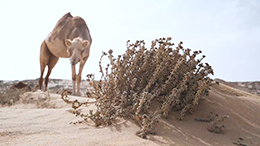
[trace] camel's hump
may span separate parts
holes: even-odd
[[[82,17],[76,16],[73,18],[73,22],[75,27],[79,27],[83,25],[86,25],[86,21],[85,23],[84,19],[80,18]]]
[[[70,12],[69,12],[65,14],[59,21],[67,20],[68,19],[73,18],[73,17]]]

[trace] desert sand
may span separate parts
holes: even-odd
[[[72,124],[82,119],[74,115],[70,104],[65,103],[61,98],[60,94],[56,94],[45,92],[38,90],[34,92],[27,92],[23,95],[32,99],[45,98],[49,98],[52,106],[48,108],[40,108],[34,103],[17,103],[11,106],[4,106],[0,108],[0,145],[23,146],[63,146],[82,145],[86,146],[105,145],[127,145],[131,146],[142,145],[160,145],[193,146],[212,146],[235,145],[260,146],[260,96],[256,95],[234,88],[222,83],[211,87],[209,96],[199,103],[193,114],[186,117],[181,122],[177,119],[179,112],[171,112],[169,119],[163,119],[156,125],[157,131],[156,135],[149,135],[147,140],[140,138],[134,134],[141,128],[135,122],[129,119],[118,119],[116,123],[106,127],[95,127],[93,122],[89,120],[87,122]],[[211,124],[207,122],[198,122],[194,120],[197,117],[206,117],[210,111],[219,115],[230,115],[223,123],[225,126],[220,134],[208,132],[207,127]],[[79,108],[84,112],[86,113],[91,109],[95,109],[94,103],[94,99],[89,99],[85,97],[68,96],[71,100],[76,99],[83,102],[88,100],[90,103]],[[68,83],[64,80],[63,85]]]

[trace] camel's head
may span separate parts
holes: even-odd
[[[90,44],[88,40],[83,40],[82,38],[78,37],[72,40],[68,39],[65,40],[65,44],[67,47],[68,48],[67,51],[69,57],[72,65],[76,65],[79,62],[84,58],[83,54],[85,50],[89,45]]]

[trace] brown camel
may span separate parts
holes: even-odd
[[[87,25],[85,21],[79,16],[73,17],[69,12],[60,19],[53,30],[43,42],[41,45],[40,54],[40,61],[41,75],[39,79],[39,88],[42,89],[43,75],[46,66],[48,66],[48,72],[45,78],[45,92],[47,89],[49,77],[53,68],[59,60],[59,57],[64,58],[70,58],[71,66],[72,70],[73,90],[73,94],[75,95],[75,83],[77,80],[77,95],[80,95],[80,88],[81,76],[83,68],[89,56],[90,47],[92,43],[92,39]],[[76,75],[75,65],[80,62],[79,72]]]

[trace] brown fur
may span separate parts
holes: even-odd
[[[39,86],[40,90],[42,88],[43,76],[44,71],[46,66],[48,66],[48,72],[45,78],[45,90],[47,90],[48,83],[49,77],[53,68],[56,64],[58,61],[60,57],[65,58],[71,58],[68,54],[68,46],[66,46],[65,41],[66,40],[72,40],[76,38],[80,38],[84,41],[86,42],[87,41],[89,45],[85,48],[80,48],[84,51],[81,52],[80,61],[80,66],[78,74],[76,76],[75,65],[74,63],[72,63],[72,69],[73,91],[74,95],[75,93],[75,81],[77,81],[77,94],[79,95],[80,93],[79,88],[80,90],[81,74],[84,66],[89,56],[89,52],[92,41],[88,27],[84,20],[80,17],[78,16],[74,17],[69,13],[67,13],[60,19],[56,25],[53,30],[49,35],[43,42],[41,46],[40,53],[40,59],[41,75],[39,79]]]

